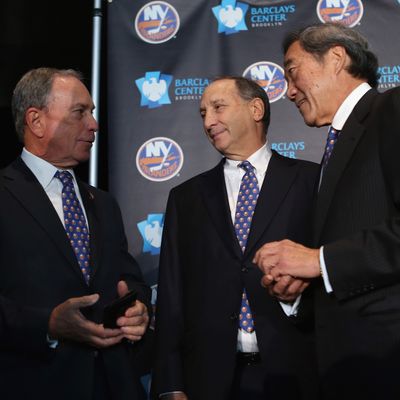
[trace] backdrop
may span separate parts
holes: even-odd
[[[189,178],[214,166],[220,158],[203,133],[199,113],[199,103],[202,93],[213,77],[220,75],[242,75],[258,81],[268,94],[271,104],[272,119],[268,135],[269,145],[283,155],[320,162],[326,135],[325,130],[306,127],[295,106],[286,99],[286,87],[282,67],[281,41],[286,32],[307,24],[322,21],[339,21],[361,32],[368,39],[373,51],[379,56],[381,77],[379,90],[384,90],[400,84],[400,47],[399,42],[400,0],[245,1],[225,0],[182,0],[156,1],[134,0],[113,0],[108,6],[108,53],[109,189],[117,198],[121,206],[128,236],[130,250],[140,263],[147,281],[155,290],[164,211],[169,190]]]

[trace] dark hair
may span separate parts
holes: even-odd
[[[317,60],[322,60],[327,51],[334,46],[341,46],[345,49],[351,60],[351,63],[347,69],[350,74],[354,77],[364,79],[373,87],[377,86],[379,77],[378,68],[378,60],[375,54],[370,51],[367,40],[358,32],[339,23],[331,23],[325,23],[313,24],[290,33],[285,36],[282,46],[285,55],[292,43],[297,41],[305,51],[312,54]]]
[[[29,107],[35,107],[42,109],[47,107],[54,80],[57,77],[72,77],[82,81],[83,79],[81,74],[77,71],[71,69],[63,70],[52,68],[38,68],[29,71],[22,77],[15,87],[12,98],[12,111],[17,135],[22,144],[24,141],[25,117],[26,112]]]
[[[266,135],[269,126],[270,120],[270,108],[269,99],[264,89],[255,81],[239,76],[221,76],[216,78],[213,82],[221,80],[232,80],[234,81],[240,97],[244,100],[249,101],[253,100],[255,98],[260,98],[264,105],[264,114],[262,120],[264,130]]]

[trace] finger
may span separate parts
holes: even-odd
[[[99,299],[99,295],[97,294],[91,294],[93,295],[84,296],[80,297],[72,298],[66,301],[66,302],[70,307],[71,308],[77,309],[87,307],[92,305],[96,303]]]
[[[279,279],[273,287],[272,290],[275,296],[286,296],[288,288],[292,282],[292,278],[288,276],[282,276],[281,279]]]
[[[117,290],[119,297],[123,297],[125,295],[129,292],[129,289],[126,282],[122,280],[118,282],[117,286]]]
[[[265,258],[263,257],[268,256],[272,253],[270,252],[275,252],[275,250],[279,243],[279,242],[274,241],[276,242],[271,242],[264,244],[260,249],[259,248],[255,254],[253,261],[253,263],[258,264],[260,258]]]
[[[102,338],[95,336],[90,337],[88,341],[88,343],[97,348],[106,348],[114,345],[119,343],[124,338],[124,334],[120,334],[120,335],[112,337]]]
[[[261,285],[266,288],[267,288],[274,283],[274,280],[272,276],[270,275],[264,275],[261,279]]]
[[[302,289],[304,283],[305,282],[299,279],[296,279],[292,281],[287,290],[287,294],[291,295],[295,295],[297,296],[301,294],[304,289]]]
[[[133,336],[140,337],[145,333],[146,329],[146,325],[144,324],[143,324],[139,326],[126,326],[121,328],[121,330],[126,338],[128,336]]]
[[[137,299],[133,306],[128,308],[125,312],[124,316],[126,317],[139,316],[143,315],[147,313],[147,308],[143,303],[138,300]]]

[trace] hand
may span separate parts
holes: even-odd
[[[105,348],[119,343],[124,337],[123,332],[119,329],[108,329],[85,318],[81,312],[80,308],[88,307],[96,303],[100,297],[97,293],[92,295],[74,298],[70,298],[53,309],[49,321],[49,334],[52,339],[61,340],[66,339],[85,343],[97,348]]]
[[[257,251],[253,260],[267,277],[264,283],[270,281],[274,281],[278,282],[283,275],[288,275],[294,278],[314,278],[320,276],[319,249],[311,249],[296,243],[289,240],[283,240],[278,242],[273,242],[265,244]]]
[[[122,332],[125,338],[131,341],[139,341],[142,337],[146,330],[149,322],[149,318],[147,308],[143,303],[138,300],[136,300],[133,306],[129,307],[125,312],[124,316],[117,319],[117,324]],[[120,297],[124,296],[129,290],[127,285],[125,281],[118,282],[117,290]]]
[[[309,281],[301,279],[296,279],[288,275],[281,276],[277,282],[269,275],[264,275],[261,281],[262,286],[268,289],[269,294],[275,297],[279,300],[283,302],[291,302],[295,301],[298,296],[309,286]]]
[[[161,395],[160,398],[160,400],[188,400],[188,398],[184,392],[173,392],[175,393],[170,393],[165,395]]]

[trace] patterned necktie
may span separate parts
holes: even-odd
[[[259,193],[258,183],[257,178],[254,172],[254,167],[246,160],[239,164],[239,167],[245,170],[245,174],[242,178],[236,207],[234,227],[242,252],[244,253],[246,246],[252,220]],[[254,323],[251,311],[247,297],[246,291],[243,290],[241,308],[239,319],[239,327],[247,332],[252,332],[254,329]]]
[[[331,126],[328,133],[328,136],[326,145],[325,150],[322,161],[322,170],[323,168],[324,170],[327,165],[335,144],[340,134],[340,131],[335,129]]]
[[[73,178],[70,172],[61,170],[56,172],[55,177],[59,179],[63,184],[62,195],[62,202],[64,217],[65,229],[86,282],[88,285],[90,278],[90,239],[85,217],[83,213],[81,205],[75,191],[73,182]]]

